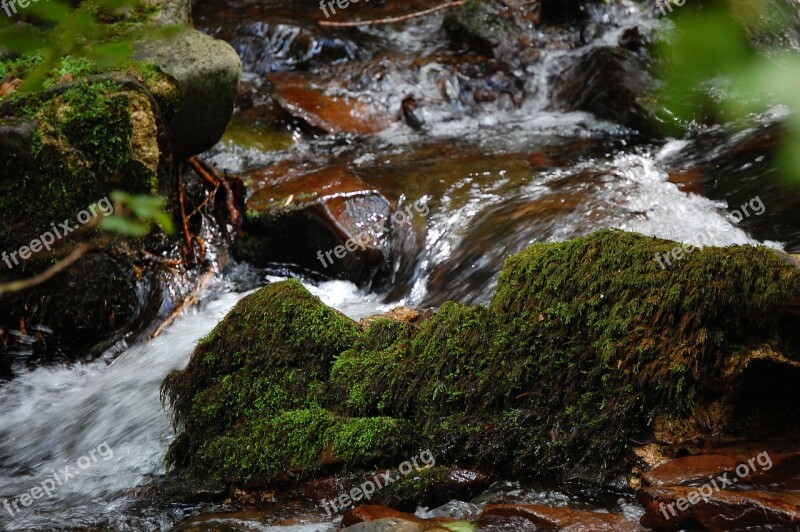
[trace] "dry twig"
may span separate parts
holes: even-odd
[[[5,284],[0,284],[0,294],[25,290],[39,285],[47,281],[76,262],[86,254],[93,246],[89,244],[82,244],[75,249],[62,261],[49,268],[42,273],[32,278],[13,282]]]

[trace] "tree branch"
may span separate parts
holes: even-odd
[[[51,267],[39,275],[29,279],[21,280],[5,284],[0,284],[0,295],[11,292],[17,292],[37,286],[47,281],[76,262],[86,254],[93,246],[89,244],[83,244],[78,247],[62,261]]]

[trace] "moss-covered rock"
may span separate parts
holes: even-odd
[[[99,64],[88,59],[64,56],[45,74],[38,92],[22,92],[20,81],[42,64],[43,51],[0,60],[0,84],[9,87],[0,97],[0,249],[10,255],[65,221],[75,231],[56,240],[54,249],[26,260],[0,263],[0,283],[30,278],[43,272],[80,245],[91,244],[92,252],[83,260],[45,284],[14,295],[3,294],[0,306],[0,360],[8,349],[15,350],[18,337],[9,336],[8,331],[45,330],[55,335],[46,340],[46,355],[86,351],[108,335],[129,326],[151,302],[152,287],[162,282],[153,275],[158,268],[135,260],[141,250],[157,254],[172,247],[174,242],[161,233],[142,239],[116,237],[85,226],[78,214],[119,190],[129,194],[167,197],[171,212],[176,214],[175,162],[210,147],[222,134],[231,114],[240,72],[239,58],[227,44],[186,28],[177,33],[157,32],[174,38],[139,44],[140,61]],[[88,2],[83,6],[103,29],[103,41],[129,37],[149,24],[189,23],[189,3],[183,0],[153,0],[122,16],[108,13]]]
[[[11,329],[43,328],[54,335],[41,342],[45,356],[86,350],[110,333],[129,325],[142,308],[148,290],[139,265],[132,261],[129,252],[146,246],[153,252],[170,244],[157,235],[145,242],[127,240],[127,249],[117,245],[123,241],[86,227],[90,206],[99,203],[110,207],[110,195],[115,189],[134,194],[171,196],[174,192],[172,152],[165,123],[172,111],[177,92],[168,77],[147,65],[130,65],[125,71],[107,72],[88,60],[65,57],[47,75],[40,93],[15,92],[0,100],[0,212],[0,248],[12,257],[0,265],[0,282],[30,278],[44,271],[82,244],[91,244],[95,249],[73,267],[43,285],[15,294],[3,294],[0,309],[0,335],[13,351],[15,342],[4,334]],[[53,233],[63,222],[74,231],[68,233],[63,227],[48,252],[22,261],[15,252],[47,232]],[[42,60],[34,54],[2,62],[0,69],[9,77],[24,76]]]
[[[757,421],[768,414],[781,432],[800,411],[800,400],[790,392],[800,383],[799,337],[784,314],[800,297],[800,272],[794,260],[772,249],[752,247],[705,248],[664,270],[654,259],[656,253],[670,252],[676,243],[608,229],[563,243],[537,244],[510,258],[503,269],[495,296],[488,307],[470,307],[449,303],[418,325],[374,318],[363,329],[326,307],[294,282],[271,285],[243,301],[198,348],[186,370],[169,375],[162,388],[174,406],[180,434],[171,451],[172,463],[226,476],[227,480],[271,482],[301,470],[306,475],[322,467],[392,466],[418,449],[430,449],[440,465],[470,466],[511,476],[568,477],[599,483],[627,470],[632,443],[668,433],[693,438],[770,427]],[[745,397],[769,381],[782,390],[755,405]],[[265,437],[268,431],[281,431],[283,438]],[[247,458],[231,466],[228,455]]]

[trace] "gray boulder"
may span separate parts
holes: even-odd
[[[174,37],[142,42],[137,45],[135,56],[137,60],[156,65],[165,73],[174,79],[181,93],[179,106],[170,121],[175,145],[175,156],[181,159],[206,151],[220,140],[232,115],[242,69],[241,62],[235,50],[225,42],[211,37],[192,29],[186,29]]]

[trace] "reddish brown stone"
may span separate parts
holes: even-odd
[[[671,460],[659,466],[644,474],[642,480],[643,486],[656,487],[679,485],[697,479],[706,478],[710,475],[722,474],[726,471],[733,471],[742,460],[746,461],[748,457],[735,454],[703,454],[683,457]]]
[[[293,264],[334,277],[345,279],[363,286],[390,274],[391,263],[387,260],[393,250],[387,236],[393,231],[410,231],[410,225],[395,225],[391,222],[392,206],[383,195],[343,167],[330,167],[311,171],[289,166],[276,166],[251,173],[247,178],[252,193],[247,201],[248,221],[247,226],[248,238],[238,243],[234,251],[236,257],[263,268],[276,263]]]
[[[668,181],[677,185],[680,190],[684,192],[704,195],[704,180],[703,175],[696,169],[687,169],[689,170],[671,172],[668,177]]]
[[[346,513],[343,517],[341,525],[343,528],[363,522],[376,521],[381,519],[394,518],[404,521],[421,524],[427,531],[438,524],[457,522],[454,519],[439,517],[431,519],[422,519],[411,513],[403,512],[386,507],[377,505],[363,505],[355,508]]]
[[[389,126],[391,120],[387,114],[367,104],[345,96],[332,96],[325,94],[323,90],[313,87],[309,80],[295,74],[282,73],[269,76],[270,81],[274,84],[273,97],[286,112],[329,134],[348,133],[363,134],[379,132]]]
[[[637,524],[627,520],[622,516],[615,514],[575,510],[568,508],[560,508],[543,505],[526,505],[498,504],[487,506],[481,515],[479,523],[487,522],[492,518],[520,518],[528,520],[539,529],[550,530],[567,530],[573,532],[611,530],[617,531],[638,530]]]
[[[774,527],[795,529],[800,526],[800,493],[794,492],[740,491],[734,490],[713,491],[706,501],[701,498],[697,488],[681,486],[677,487],[645,488],[639,491],[638,498],[646,509],[640,525],[658,530],[676,530],[685,528],[711,530],[758,529],[769,525]],[[684,499],[684,510],[680,510],[677,505],[679,499]],[[697,500],[693,505],[690,500],[690,495]]]

